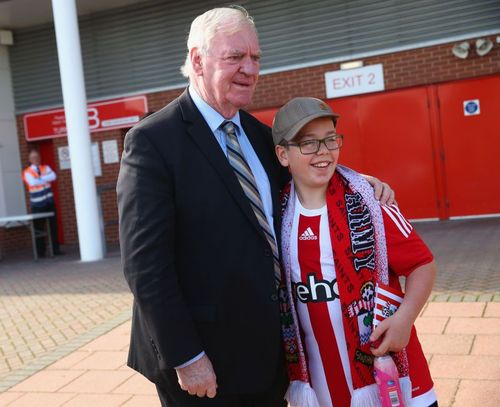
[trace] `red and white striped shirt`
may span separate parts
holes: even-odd
[[[291,245],[291,277],[305,346],[312,386],[317,394],[321,407],[340,407],[349,406],[353,388],[344,329],[328,222],[327,207],[311,210],[304,208],[297,198],[295,204],[295,211],[292,228]],[[400,289],[398,276],[407,276],[418,267],[432,261],[433,257],[429,250],[396,206],[387,207],[382,206],[388,254],[390,285]],[[407,347],[413,391],[412,407],[430,406],[436,399],[426,360],[416,336],[414,334]]]

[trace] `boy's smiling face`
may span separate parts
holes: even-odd
[[[328,150],[325,145],[321,142],[319,151],[313,154],[302,154],[298,146],[294,145],[285,146],[279,145],[276,146],[276,153],[281,164],[289,169],[296,185],[300,189],[306,190],[310,189],[325,188],[333,175],[339,158],[339,149],[333,150]],[[337,134],[331,117],[322,117],[313,120],[304,126],[299,132],[292,142],[297,143],[315,139],[320,140]]]

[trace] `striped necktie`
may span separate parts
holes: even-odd
[[[277,288],[280,284],[281,274],[280,268],[278,248],[273,234],[265,214],[261,197],[258,190],[254,176],[242,152],[236,133],[236,129],[234,123],[230,121],[226,121],[220,126],[226,135],[226,142],[228,160],[233,169],[244,192],[248,199],[255,214],[259,224],[271,248],[274,262],[274,271]]]

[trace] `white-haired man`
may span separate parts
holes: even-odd
[[[120,236],[125,275],[134,297],[134,309],[129,364],[155,383],[163,406],[245,406],[274,407],[282,405],[287,382],[280,342],[280,316],[278,299],[279,269],[278,261],[279,221],[278,194],[287,177],[282,171],[275,157],[270,129],[241,109],[250,103],[258,80],[261,52],[253,20],[244,9],[237,7],[211,9],[196,18],[192,24],[188,41],[188,55],[182,72],[189,77],[190,87],[171,103],[136,126],[127,134],[117,188],[120,219]],[[391,189],[375,180],[379,195],[392,196]]]

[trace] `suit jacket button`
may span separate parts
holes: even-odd
[[[264,248],[264,254],[267,258],[268,257],[272,256],[272,252],[271,250],[266,248],[265,250]]]
[[[277,300],[278,302],[278,295],[276,294],[272,294],[270,297],[272,301],[276,302]]]

